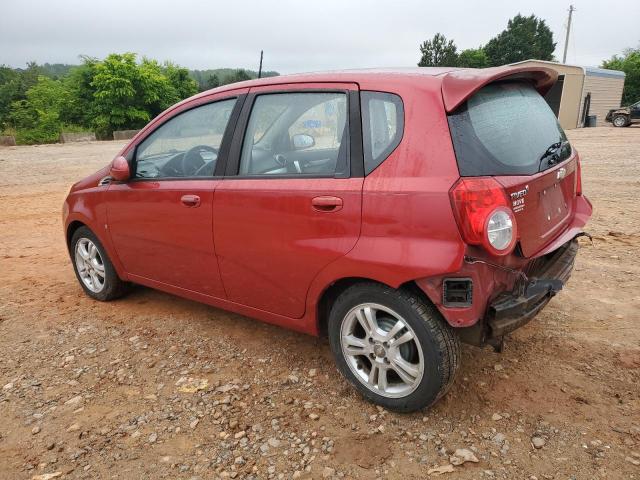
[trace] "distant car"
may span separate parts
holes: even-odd
[[[412,411],[432,404],[448,390],[461,360],[459,342],[500,347],[503,336],[530,321],[562,287],[571,274],[582,230],[593,209],[582,192],[580,160],[542,96],[557,80],[554,71],[540,67],[508,67],[482,70],[429,69],[354,71],[275,77],[224,86],[185,100],[157,117],[132,140],[108,166],[74,185],[64,203],[65,237],[78,281],[88,296],[104,301],[117,298],[134,282],[310,334],[327,336],[340,372],[369,400],[395,411]]]
[[[639,101],[629,106],[610,110],[609,111],[606,117],[606,121],[612,123],[616,127],[625,127],[635,123],[640,123],[640,101]]]

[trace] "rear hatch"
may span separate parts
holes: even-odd
[[[520,252],[525,257],[533,256],[562,232],[571,220],[576,193],[577,167],[577,157],[552,111],[544,99],[531,84],[519,81],[504,81],[487,85],[478,90],[449,115],[449,123],[460,175],[464,177],[492,177],[504,187],[516,219]]]

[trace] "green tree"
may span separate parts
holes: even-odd
[[[488,42],[484,49],[491,66],[499,66],[529,59],[534,59],[552,61],[556,44],[553,40],[553,34],[543,19],[539,19],[535,15],[525,16],[519,14],[508,21],[507,28]]]
[[[457,52],[457,48],[453,40],[447,40],[445,36],[439,33],[436,33],[433,38],[422,43],[420,46],[421,57],[418,66],[424,67],[443,66],[447,66],[451,67],[456,66],[458,57]]]
[[[108,136],[115,130],[141,128],[153,117],[180,99],[174,87],[156,60],[143,59],[140,64],[136,64],[136,56],[133,52],[123,54],[112,54],[95,65],[95,73],[91,85],[95,90],[94,94],[93,109],[94,116],[93,125],[100,136]]]
[[[26,99],[13,102],[9,116],[9,121],[17,130],[17,141],[22,144],[41,143],[52,143],[58,141],[63,125],[60,115],[63,105],[68,102],[69,94],[63,82],[43,76],[39,76],[36,84],[29,89],[26,94]]]
[[[251,75],[243,69],[238,69],[231,74],[225,77],[224,81],[222,83],[223,85],[250,80],[252,79]]]
[[[206,83],[206,87],[207,89],[211,89],[216,88],[220,86],[220,81],[219,77],[215,74],[211,74],[207,79]]]
[[[70,69],[67,76],[63,80],[67,90],[69,92],[68,101],[62,108],[61,113],[61,117],[66,123],[80,125],[91,129],[94,116],[94,96],[96,89],[92,84],[96,71],[96,67],[99,62],[97,59],[90,57],[82,57],[83,64]]]
[[[19,99],[20,81],[18,72],[6,66],[0,66],[0,131],[4,130],[7,126],[7,122],[12,103]]]
[[[489,61],[487,56],[483,48],[481,47],[475,49],[466,49],[460,52],[458,56],[457,63],[457,67],[470,68],[484,68],[489,66]]]
[[[622,71],[626,74],[622,100],[622,105],[628,105],[640,100],[640,45],[638,48],[625,50],[623,56],[614,55],[611,59],[607,60],[602,63],[602,68]]]
[[[184,99],[195,95],[198,91],[198,83],[190,77],[189,70],[185,68],[176,65],[170,62],[165,62],[163,70],[173,87],[179,99]]]
[[[4,66],[0,66],[0,131],[8,126],[8,117],[14,102],[21,100],[26,100],[26,92],[38,82],[38,78],[42,73],[41,68],[34,62],[29,62],[26,69],[14,69]]]

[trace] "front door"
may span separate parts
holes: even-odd
[[[307,292],[312,281],[325,266],[349,252],[358,240],[361,219],[362,171],[361,122],[353,117],[355,111],[359,112],[357,87],[352,84],[296,85],[253,88],[245,101],[229,158],[228,174],[216,189],[214,197],[215,224],[214,235],[222,279],[229,300],[259,309],[297,319],[304,315]]]
[[[137,145],[132,158],[132,178],[127,183],[111,183],[108,190],[107,213],[108,229],[117,254],[127,273],[136,277],[217,297],[224,297],[213,241],[213,196],[220,179],[215,175],[218,165],[223,159],[217,157],[223,149],[223,137],[229,138],[228,126],[238,98],[226,98],[181,112],[163,123]]]

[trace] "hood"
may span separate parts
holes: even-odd
[[[101,179],[108,175],[110,168],[110,164],[74,184],[73,185],[70,190],[70,193],[73,192],[90,188],[96,187]]]

